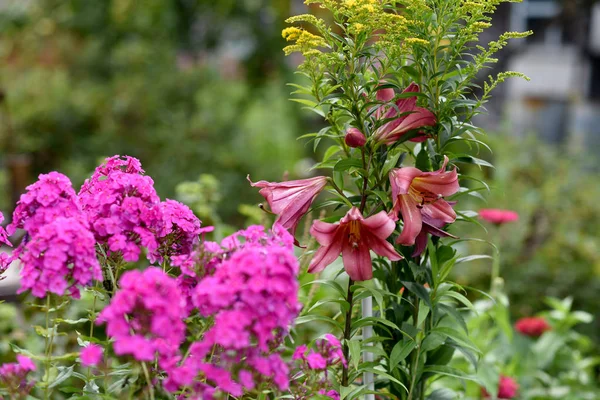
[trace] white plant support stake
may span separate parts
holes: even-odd
[[[369,297],[362,299],[362,317],[364,318],[373,316],[372,299],[371,295]],[[368,391],[374,391],[374,377],[372,372],[364,372],[363,377],[363,382],[367,387]],[[367,325],[362,328],[362,336],[363,342],[369,339],[373,336],[373,330],[372,325]],[[373,362],[373,353],[365,352],[363,355],[363,362]],[[365,394],[364,400],[374,400],[374,394]]]

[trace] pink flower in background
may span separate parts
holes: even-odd
[[[152,267],[143,271],[135,270],[129,271],[123,274],[119,281],[119,289],[111,300],[109,305],[99,314],[96,324],[107,323],[106,332],[114,341],[113,347],[116,354],[121,355],[130,354],[138,361],[153,361],[158,354],[159,364],[171,362],[173,358],[178,357],[180,345],[185,340],[186,328],[183,319],[187,317],[184,299],[181,294],[174,278],[170,277],[160,269]]]
[[[367,140],[364,134],[357,128],[352,127],[348,129],[344,138],[346,145],[353,148],[362,147],[365,145]]]
[[[24,229],[29,235],[33,235],[43,226],[54,221],[57,217],[82,217],[80,206],[75,192],[68,177],[57,172],[50,172],[52,173],[39,175],[38,181],[33,184],[28,186],[26,193],[22,194],[13,213],[13,218],[11,223],[7,227],[8,234],[11,235],[19,228]]]
[[[4,279],[1,275],[2,275],[8,267],[12,261],[12,256],[7,253],[0,252],[0,280]],[[1,225],[0,228],[0,245],[6,245],[12,248],[12,245],[8,238],[7,232],[5,230]],[[4,220],[4,216],[0,211],[0,225]]]
[[[519,387],[517,383],[513,378],[501,375],[499,379],[497,398],[500,399],[511,399],[516,398]],[[491,398],[490,394],[482,387],[482,394],[484,398]]]
[[[519,217],[518,213],[510,210],[496,209],[480,209],[479,214],[480,218],[486,221],[499,225],[506,223],[511,222],[517,221]]]
[[[540,336],[545,332],[551,329],[551,327],[545,319],[541,317],[526,317],[518,320],[515,324],[515,329],[522,334],[527,336],[536,338]]]
[[[396,101],[395,107],[389,106],[382,106],[376,111],[375,116],[378,119],[393,119],[377,129],[374,135],[376,141],[389,145],[393,144],[409,131],[426,126],[434,126],[437,121],[435,115],[430,111],[421,107],[417,107],[417,95],[414,96],[401,98]],[[377,91],[377,100],[383,102],[389,102],[396,96],[392,88],[382,89]],[[406,94],[419,92],[419,85],[412,83],[401,93]],[[410,140],[417,141],[424,141],[418,137]]]
[[[391,235],[395,228],[395,222],[383,211],[365,219],[358,208],[354,207],[337,223],[333,224],[320,221],[314,221],[310,232],[321,246],[313,256],[308,271],[312,273],[319,272],[334,261],[342,254],[344,268],[352,280],[357,281],[371,280],[373,274],[370,250],[393,261],[403,259],[386,240]]]
[[[98,365],[102,360],[103,354],[103,348],[96,344],[88,344],[80,353],[81,364],[86,367]]]
[[[340,400],[340,396],[338,392],[337,391],[332,389],[332,390],[321,389],[318,393],[322,395],[326,396],[334,400]]]
[[[28,374],[31,372],[36,370],[36,366],[31,359],[25,356],[19,354],[16,356],[17,362],[15,363],[7,363],[0,366],[0,387],[6,389],[11,397],[9,398],[25,398],[34,386],[36,384],[28,380]]]
[[[273,213],[278,215],[276,222],[280,224],[293,235],[300,220],[306,213],[314,200],[327,184],[327,178],[322,176],[308,179],[279,182],[270,182],[264,181],[252,182],[248,175],[248,179],[252,186],[262,188],[259,192],[267,201]]]
[[[94,280],[103,280],[102,271],[96,256],[95,242],[94,237],[86,225],[76,218],[68,218],[60,217],[52,222],[42,226],[29,240],[22,248],[19,257],[22,263],[21,276],[21,286],[18,291],[18,294],[31,289],[32,296],[44,297],[49,293],[64,295],[66,291],[77,298],[79,297],[79,290],[76,286],[87,286]]]
[[[396,242],[403,245],[414,245],[416,239],[423,229],[424,223],[428,225],[426,229],[439,235],[446,234],[438,228],[455,221],[456,215],[450,203],[443,199],[444,196],[449,196],[459,191],[458,175],[456,169],[449,171],[445,171],[449,159],[444,156],[444,162],[439,170],[432,172],[425,172],[413,167],[406,167],[394,169],[390,172],[390,180],[392,189],[393,207],[392,215],[396,218],[399,212],[402,216],[405,225]]]

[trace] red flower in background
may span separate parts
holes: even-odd
[[[497,398],[500,399],[512,399],[516,397],[517,393],[519,387],[517,383],[513,378],[501,375],[499,380]],[[483,397],[487,399],[491,397],[489,393],[482,387],[482,393]]]
[[[545,319],[540,317],[526,317],[518,320],[515,324],[515,329],[522,334],[527,336],[536,338],[540,336],[545,332],[551,329],[551,327]]]
[[[480,209],[479,214],[480,218],[486,221],[499,225],[506,223],[511,222],[517,221],[519,217],[518,213],[510,210],[496,209]]]

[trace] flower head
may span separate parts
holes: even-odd
[[[198,243],[201,229],[201,222],[194,214],[190,208],[183,204],[174,200],[167,199],[159,205],[162,222],[158,233],[159,249],[150,257],[161,261],[166,256],[183,256],[191,254]]]
[[[393,261],[403,259],[386,240],[391,235],[395,228],[395,222],[383,211],[368,218],[364,218],[359,208],[353,207],[348,212],[338,223],[333,224],[320,221],[315,221],[312,226],[310,232],[321,246],[314,255],[309,267],[309,272],[313,273],[321,271],[335,260],[342,253],[344,267],[350,278],[356,281],[362,281],[371,279],[373,274],[370,250]]]
[[[25,398],[34,386],[35,383],[28,380],[28,376],[29,372],[35,371],[36,367],[32,360],[24,355],[16,355],[17,361],[16,363],[7,363],[0,366],[0,387],[5,388],[12,397],[10,398]]]
[[[545,332],[551,329],[551,327],[545,319],[541,317],[526,317],[518,320],[515,324],[515,329],[522,334],[531,337],[536,338],[540,336]]]
[[[183,386],[192,386],[193,392],[206,396],[216,390],[238,397],[243,393],[243,388],[252,388],[257,383],[267,380],[283,391],[289,386],[288,368],[278,349],[300,309],[298,301],[298,263],[293,253],[293,240],[290,234],[276,224],[272,232],[266,232],[262,226],[254,226],[226,238],[221,243],[221,247],[228,255],[212,270],[212,274],[201,278],[192,292],[192,301],[203,317],[214,317],[214,325],[206,332],[201,340],[192,344],[189,357],[180,365],[174,365],[167,370],[168,378],[165,387],[172,392]],[[196,385],[195,378],[201,372],[206,379],[207,385]]]
[[[0,255],[0,281],[4,278],[1,276],[8,267],[12,261],[12,257],[8,254],[3,252]],[[12,247],[11,243],[8,239],[7,233],[1,225],[0,227],[0,245],[6,245]],[[3,214],[0,211],[0,224],[3,222],[4,218]]]
[[[259,192],[267,201],[273,213],[278,215],[276,222],[280,224],[293,235],[300,220],[309,209],[314,200],[327,184],[327,177],[320,176],[314,178],[281,182],[275,182],[259,181],[255,183],[248,178],[252,186],[262,188]]]
[[[79,218],[70,218],[60,217],[52,222],[42,226],[30,239],[24,246],[20,254],[20,259],[22,263],[20,293],[30,289],[32,294],[37,297],[44,297],[48,292],[63,296],[67,290],[73,295],[78,297],[79,293],[77,286],[87,286],[94,280],[102,280],[102,273],[99,262],[96,257],[95,242],[93,235],[85,224]]]
[[[417,107],[417,95],[414,96],[401,98],[396,101],[395,106],[382,106],[378,108],[374,116],[378,119],[387,120],[392,119],[378,128],[374,134],[376,142],[380,142],[389,145],[393,144],[409,131],[426,126],[434,126],[436,123],[436,116],[430,111],[421,107]],[[378,101],[383,102],[390,102],[394,97],[394,91],[390,88],[378,90],[376,96]],[[419,92],[419,85],[412,83],[401,93],[406,94]],[[414,141],[423,141],[423,139],[416,137]]]
[[[443,164],[439,170],[432,172],[425,172],[413,167],[406,167],[394,169],[390,172],[390,178],[392,190],[393,206],[393,216],[397,218],[398,212],[403,216],[404,227],[396,242],[405,245],[414,245],[416,239],[423,229],[424,224],[429,232],[441,236],[448,234],[439,229],[444,225],[455,221],[456,215],[451,204],[443,199],[444,196],[449,196],[459,191],[458,176],[456,169],[449,171],[445,171],[449,159],[445,156]]]
[[[479,209],[479,217],[484,220],[498,225],[504,224],[509,222],[513,222],[518,220],[519,216],[516,212],[510,210],[496,209]]]
[[[30,235],[34,235],[41,227],[53,221],[59,217],[76,217],[81,215],[81,209],[78,202],[76,194],[69,179],[64,175],[57,172],[49,172],[51,173],[39,175],[38,181],[33,184],[28,186],[26,193],[22,194],[13,213],[13,218],[11,223],[7,227],[8,234],[11,235],[15,232],[17,228],[22,228]]]
[[[501,375],[499,379],[497,398],[500,399],[511,399],[516,398],[519,387],[516,381],[512,378],[507,376]],[[491,397],[487,391],[482,387],[482,393],[484,398],[489,398]]]
[[[103,348],[96,344],[88,344],[80,353],[81,364],[86,367],[98,365],[101,361],[103,356]]]
[[[119,288],[109,304],[98,316],[97,323],[107,323],[106,333],[114,340],[114,350],[117,355],[129,354],[139,361],[153,361],[158,354],[159,363],[169,363],[173,358],[178,356],[180,345],[184,341],[186,329],[183,319],[187,317],[185,303],[175,280],[158,268],[151,267],[143,271],[135,270],[125,272],[119,281]]]
[[[352,127],[348,129],[344,138],[346,145],[353,148],[359,147],[363,147],[366,143],[366,138],[364,134],[357,128]]]
[[[160,231],[163,221],[159,198],[153,186],[154,182],[150,177],[142,175],[142,170],[139,160],[129,157],[124,160],[116,156],[108,159],[105,164],[97,168],[93,176],[85,182],[79,193],[79,197],[83,210],[88,218],[97,241],[106,244],[111,252],[121,252],[125,261],[132,262],[139,260],[140,246],[148,249],[149,258],[154,259],[159,246]]]

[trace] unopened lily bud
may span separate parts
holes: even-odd
[[[348,146],[353,148],[360,147],[364,146],[367,140],[364,134],[357,128],[351,127],[347,131],[345,138],[345,142]]]

